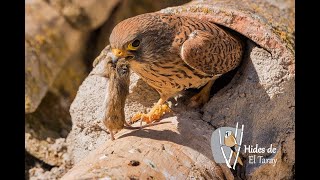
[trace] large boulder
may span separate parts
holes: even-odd
[[[80,0],[48,0],[48,3],[54,8],[69,22],[71,26],[78,29],[82,31],[88,31],[96,29],[100,26],[108,19],[111,14],[113,10],[120,2],[120,0],[84,0],[86,1]]]
[[[84,179],[98,179],[102,178],[111,179],[190,179],[194,178],[219,179],[226,179],[223,169],[213,161],[211,152],[210,143],[211,134],[214,128],[201,120],[201,115],[197,112],[189,112],[178,114],[173,117],[166,118],[162,121],[171,121],[171,123],[156,126],[136,131],[124,130],[116,134],[116,141],[111,141],[109,135],[104,135],[104,138],[100,138],[100,146],[87,155],[83,155],[79,158],[80,162],[76,163],[75,167],[70,170],[62,179],[66,180],[77,179],[80,177]],[[86,138],[83,134],[77,134],[81,137]]]
[[[276,167],[269,164],[261,164],[257,163],[253,164],[248,163],[249,159],[248,157],[253,155],[247,152],[242,154],[247,160],[246,167],[247,179],[267,179],[271,177],[274,179],[290,179],[294,177],[295,151],[295,130],[295,79],[294,75],[289,73],[287,66],[282,62],[273,58],[269,52],[262,48],[252,43],[247,43],[247,53],[238,72],[230,83],[213,96],[203,109],[203,115],[202,119],[215,127],[228,126],[235,126],[237,122],[244,125],[243,145],[251,145],[255,147],[257,143],[260,148],[267,148],[271,145],[277,148],[277,154],[274,155],[277,160]],[[270,158],[272,154],[261,154],[257,153],[256,155],[262,155]]]
[[[64,145],[63,151],[55,150],[58,148],[51,148],[55,143],[57,139],[60,142],[65,141],[61,139],[66,138],[72,126],[71,119],[69,112],[70,105],[76,94],[78,87],[86,76],[85,67],[82,61],[69,61],[57,76],[57,77],[43,99],[35,112],[26,114],[25,117],[25,145],[26,149],[31,155],[48,164],[54,166],[58,166],[64,163],[62,156],[66,151],[66,145]]]
[[[48,1],[36,0],[26,1],[25,7],[26,11],[25,24],[26,24],[25,33],[25,60],[26,64],[25,69],[25,112],[28,113],[34,112],[60,72],[68,61],[76,61],[83,58],[88,37],[90,32],[102,25],[108,18],[113,9],[121,0],[103,1],[105,0],[70,1],[52,0]]]
[[[50,87],[67,60],[72,58],[79,57],[79,50],[81,51],[83,47],[81,41],[85,41],[82,33],[73,29],[67,21],[54,9],[44,1],[38,0],[27,1],[25,6],[26,12],[25,22],[26,26],[25,31],[25,96],[25,112],[28,113],[34,112]]]

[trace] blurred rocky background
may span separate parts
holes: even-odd
[[[294,0],[241,0],[241,2],[230,0],[197,0],[190,4],[181,8],[165,8],[185,4],[187,0],[161,0],[157,1],[145,0],[25,0],[26,20],[25,36],[25,179],[94,179],[116,177],[122,179],[169,179],[174,177],[178,179],[232,179],[233,176],[226,166],[217,165],[212,159],[210,144],[211,133],[217,128],[223,126],[233,126],[238,122],[245,125],[244,141],[245,145],[258,143],[265,147],[272,144],[280,150],[276,155],[279,163],[274,167],[268,166],[248,165],[246,161],[247,155],[242,153],[246,167],[240,176],[249,179],[293,179],[295,175],[294,144],[295,140],[294,123],[294,77]],[[200,12],[213,15],[215,21],[241,32],[246,38],[246,50],[243,62],[239,68],[218,80],[212,91],[214,95],[202,109],[188,110],[183,103],[183,98],[188,98],[188,92],[179,100],[170,100],[175,113],[166,118],[174,123],[159,126],[146,131],[122,131],[115,136],[119,138],[116,142],[109,142],[109,135],[98,130],[102,126],[99,117],[103,111],[101,104],[104,98],[107,81],[100,77],[87,75],[92,71],[92,63],[95,58],[108,43],[109,33],[120,20],[142,13],[157,11],[164,8],[161,12],[169,13]],[[157,101],[158,94],[133,73],[131,77],[130,91],[125,110],[127,119],[137,111],[144,111]],[[140,168],[130,167],[130,160],[140,161]],[[104,65],[100,64],[93,71],[98,70]],[[147,170],[150,174],[144,174],[142,170]]]

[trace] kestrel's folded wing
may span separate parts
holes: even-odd
[[[188,38],[183,44],[181,48],[181,58],[191,67],[198,70],[210,75],[223,74],[235,68],[240,62],[242,54],[243,48],[239,40],[236,39],[231,35],[222,30],[217,28],[214,34],[210,32],[206,31],[196,30],[191,33]]]

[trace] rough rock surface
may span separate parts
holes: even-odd
[[[157,126],[135,131],[124,130],[116,134],[116,141],[111,141],[108,136],[104,138],[103,144],[87,156],[83,156],[82,160],[61,179],[67,180],[80,178],[87,179],[97,179],[101,178],[122,179],[132,178],[139,179],[186,179],[195,178],[218,179],[225,179],[222,169],[212,159],[210,144],[210,139],[213,127],[201,121],[199,112],[189,112],[164,119],[164,121],[171,121],[172,123],[164,124]]]
[[[288,71],[282,63],[272,58],[268,51],[251,43],[248,43],[247,50],[247,54],[238,73],[228,85],[213,96],[203,109],[203,119],[211,124],[215,127],[227,126],[235,126],[237,122],[244,125],[243,145],[258,145],[261,147],[269,148],[271,144],[279,150],[277,156],[278,161],[276,167],[260,164],[247,164],[246,171],[248,178],[257,179],[261,179],[273,177],[276,179],[291,179],[294,175],[292,170],[295,163],[295,147],[294,143],[295,131],[295,107],[294,76],[286,77],[278,76],[284,71]],[[276,91],[269,92],[268,87],[277,82],[281,82],[281,94]],[[248,158],[248,153],[243,155]],[[271,154],[265,154],[266,157]]]
[[[36,0],[32,1],[27,1],[25,6],[26,12],[25,25],[26,23],[25,36],[25,63],[26,61],[25,70],[25,112],[28,113],[34,112],[49,88],[64,65],[70,59],[79,57],[79,53],[83,47],[81,42],[84,41],[84,37],[82,33],[73,29],[63,17],[44,1]]]
[[[49,179],[56,180],[54,179],[59,179],[71,168],[65,165],[61,165],[63,166],[55,167],[51,168],[50,171],[45,171],[43,168],[39,167],[34,167],[29,170],[29,174],[30,180],[41,180],[45,179],[45,180]]]
[[[48,3],[54,8],[69,22],[72,27],[76,28],[82,31],[87,31],[92,30],[100,26],[104,23],[106,19],[108,19],[112,11],[115,7],[121,0],[84,0],[86,1],[80,0],[48,0]]]
[[[82,61],[69,61],[57,76],[51,87],[35,112],[31,113],[25,115],[25,147],[28,152],[40,160],[52,166],[59,166],[64,163],[63,156],[65,154],[67,147],[66,143],[63,151],[51,147],[55,141],[65,139],[71,129],[71,118],[68,110],[75,96],[78,89],[78,85],[82,82],[86,75],[85,73],[85,67]]]
[[[25,7],[26,11],[26,15],[25,22],[26,26],[25,33],[25,60],[26,64],[25,69],[25,112],[28,113],[34,112],[57,76],[68,61],[75,61],[82,58],[84,54],[84,50],[89,32],[102,25],[109,16],[113,9],[119,2],[119,0],[89,0],[85,1],[77,0],[50,0],[48,1],[36,0],[26,1]]]
[[[26,114],[25,121],[25,147],[26,153],[30,155],[25,157],[25,161],[29,163],[25,167],[25,171],[26,179],[58,179],[70,169],[72,162],[67,151],[67,146],[65,139],[71,129],[71,118],[69,112],[70,106],[77,92],[79,86],[88,73],[84,61],[86,52],[85,49],[88,37],[93,29],[101,25],[108,17],[114,7],[119,1],[97,1],[93,0],[83,1],[57,1],[27,0],[25,6],[26,10],[25,49],[25,110]],[[90,26],[86,26],[86,29],[82,28],[85,19],[90,20]],[[58,9],[58,5],[63,5],[64,9]]]

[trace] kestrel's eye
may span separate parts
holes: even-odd
[[[128,45],[128,50],[137,50],[140,45],[140,40],[137,39],[135,40],[131,43]]]

